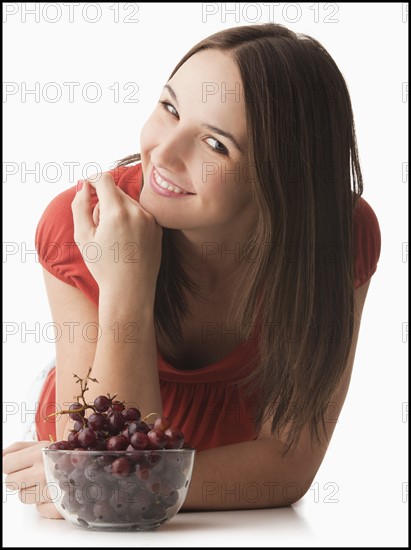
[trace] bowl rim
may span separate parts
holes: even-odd
[[[69,449],[50,449],[46,447],[42,447],[41,450],[43,452],[56,453],[86,453],[89,455],[108,455],[112,454],[117,455],[132,455],[136,453],[147,453],[151,454],[156,453],[183,453],[181,452],[195,453],[197,449],[188,449],[184,448],[178,449],[149,449],[137,450],[139,449],[118,451],[112,450],[103,450]]]

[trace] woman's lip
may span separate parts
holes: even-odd
[[[153,170],[159,175],[162,180],[175,187],[186,193],[191,194],[195,194],[193,193],[188,191],[175,184],[175,183],[169,180],[160,173],[158,169],[154,166],[153,165]]]
[[[150,178],[150,184],[153,190],[158,194],[172,198],[178,198],[187,197],[194,194],[190,193],[176,193],[167,189],[161,187],[156,181],[154,176],[155,170],[154,166],[151,171]]]

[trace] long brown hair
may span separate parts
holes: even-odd
[[[259,365],[243,382],[250,394],[259,396],[255,419],[257,428],[269,417],[273,434],[287,427],[285,453],[296,444],[304,426],[309,425],[311,434],[321,444],[320,426],[325,430],[325,416],[333,394],[346,368],[353,334],[353,259],[352,216],[356,201],[363,190],[351,102],[344,78],[333,60],[321,44],[310,36],[294,33],[281,25],[271,23],[231,28],[217,33],[201,41],[186,54],[173,71],[169,78],[193,55],[205,49],[215,49],[230,54],[238,66],[242,77],[248,130],[249,174],[259,208],[257,225],[248,243],[253,251],[252,261],[243,263],[236,300],[236,317],[240,322],[241,340],[247,340],[255,326],[259,326]],[[173,242],[173,229],[163,229],[163,255],[157,284],[155,318],[158,345],[165,355],[172,356],[173,341],[181,340],[180,327],[187,310],[183,287],[195,293],[195,283],[189,279],[179,263],[179,253]],[[140,155],[131,155],[118,163],[123,166],[140,159]]]

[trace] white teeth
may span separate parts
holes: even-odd
[[[159,186],[160,186],[165,189],[170,190],[176,193],[177,194],[187,194],[187,193],[175,187],[161,179],[161,178],[157,172],[158,171],[154,171],[154,175],[155,179]]]

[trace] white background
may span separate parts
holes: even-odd
[[[238,12],[224,15],[224,4],[118,4],[118,22],[110,4],[100,4],[100,16],[94,4],[78,4],[71,19],[67,5],[57,4],[26,4],[38,10],[38,18],[25,13],[25,3],[5,4],[9,14],[4,20],[4,80],[8,83],[3,107],[4,121],[3,211],[4,229],[3,273],[4,277],[3,381],[4,447],[22,437],[22,420],[32,420],[23,407],[34,377],[55,353],[52,332],[45,329],[51,320],[40,267],[32,251],[36,225],[49,200],[84,176],[84,166],[93,161],[107,171],[119,157],[139,151],[139,130],[157,102],[160,91],[178,60],[199,40],[223,28],[270,20],[269,5],[274,11],[274,21],[318,39],[331,54],[346,79],[351,94],[365,185],[364,196],[378,216],[382,237],[382,251],[377,271],[372,280],[364,311],[351,386],[333,438],[312,490],[291,511],[277,510],[180,515],[156,534],[110,536],[86,532],[87,546],[134,545],[139,542],[154,545],[296,546],[405,546],[408,501],[407,452],[408,403],[407,382],[407,345],[408,341],[407,290],[408,247],[407,236],[408,175],[407,142],[408,95],[407,90],[407,5],[399,3],[279,4],[227,4]],[[64,522],[49,521],[38,517],[34,508],[22,505],[15,496],[5,495],[4,546],[74,545],[84,533]],[[101,100],[92,104],[81,91],[88,82],[97,82],[102,92]],[[122,89],[127,82],[137,83],[136,104],[123,101],[133,88]],[[52,102],[56,88],[46,88],[48,83],[57,82],[62,94],[60,101]],[[72,103],[64,82],[78,82]],[[37,81],[40,94],[38,99],[21,91],[34,88]],[[118,83],[120,96],[116,103],[112,86]],[[66,163],[77,163],[72,175]],[[57,163],[60,174],[48,163]],[[124,22],[127,15],[138,22]]]

